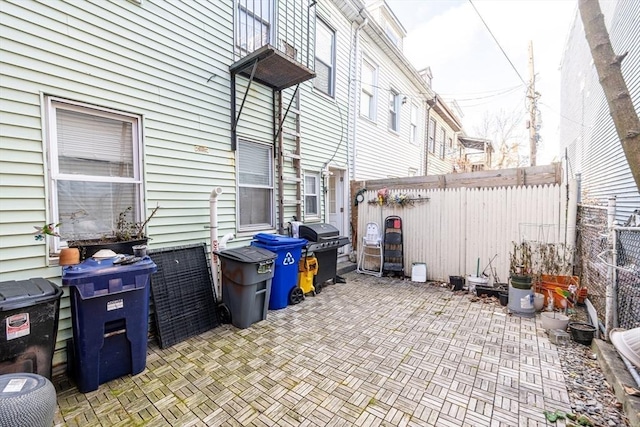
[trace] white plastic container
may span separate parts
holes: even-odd
[[[469,275],[468,277],[467,275],[467,282],[468,292],[473,293],[475,293],[476,287],[478,285],[483,286],[487,286],[490,278],[473,276]]]
[[[411,281],[416,282],[420,282],[424,283],[427,279],[427,268],[425,263],[416,262],[412,264]]]

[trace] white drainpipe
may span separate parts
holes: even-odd
[[[218,257],[214,252],[219,250],[218,233],[217,201],[218,197],[223,191],[221,187],[215,187],[211,193],[210,198],[210,228],[211,254],[212,272],[214,287],[217,297],[221,298],[221,292],[218,261]]]

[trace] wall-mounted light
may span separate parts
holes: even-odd
[[[402,105],[406,104],[407,100],[407,96],[403,96],[402,101]]]

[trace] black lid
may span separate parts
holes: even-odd
[[[33,305],[50,300],[58,298],[62,295],[62,289],[53,283],[43,278],[32,278],[32,279],[17,281],[10,281],[0,282],[0,311],[6,311]]]
[[[215,253],[222,258],[230,260],[248,263],[257,263],[272,260],[276,258],[277,254],[266,249],[253,246],[247,246],[243,247],[223,250]]]

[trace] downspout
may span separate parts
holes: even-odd
[[[212,274],[215,291],[217,296],[221,296],[220,280],[219,273],[218,258],[215,252],[219,250],[218,239],[218,222],[217,205],[218,197],[223,191],[221,187],[215,187],[210,194],[210,227],[211,254]]]
[[[352,90],[354,105],[356,107],[358,98],[360,85],[357,78],[358,63],[358,59],[360,55],[359,49],[359,35],[362,28],[368,24],[368,18],[365,17],[363,21],[356,27],[354,34],[354,40],[353,44],[354,48],[354,53],[351,59],[352,70],[350,72],[350,79],[354,84]],[[355,180],[356,176],[357,132],[357,125],[359,113],[359,108],[353,108],[353,130],[352,135],[353,147],[352,154],[350,152],[347,145],[347,160],[349,161],[350,154],[352,156],[351,169],[351,178]]]
[[[425,141],[425,145],[424,174],[422,175],[426,176],[428,175],[429,151],[429,139],[430,115],[431,105],[429,105],[429,100],[425,101],[426,111],[426,119],[425,128],[426,136]]]
[[[615,314],[616,306],[616,285],[615,280],[616,276],[615,272],[616,268],[614,267],[616,262],[615,232],[614,228],[615,222],[616,198],[612,197],[608,199],[607,218],[607,225],[609,248],[610,255],[607,265],[606,309],[605,312],[605,339],[609,340],[609,332],[613,329],[617,319]]]

